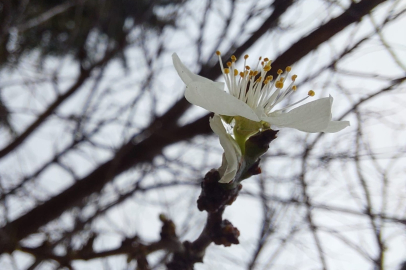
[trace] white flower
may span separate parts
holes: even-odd
[[[297,76],[293,75],[291,78],[292,82],[286,89],[283,89],[285,81],[289,74],[291,68],[287,67],[285,71],[278,70],[278,76],[275,80],[270,76],[266,76],[267,72],[271,69],[271,61],[266,58],[260,60],[258,66],[254,70],[247,66],[245,60],[243,71],[238,71],[235,67],[236,58],[232,55],[231,62],[227,63],[228,68],[223,68],[219,51],[217,53],[228,90],[228,94],[224,89],[224,84],[212,81],[208,79],[192,73],[185,67],[176,54],[172,55],[174,65],[180,77],[186,85],[185,98],[191,103],[206,109],[220,115],[231,116],[240,116],[256,122],[264,121],[272,125],[294,128],[306,132],[337,132],[350,125],[348,121],[332,121],[331,111],[333,99],[331,96],[313,101],[288,111],[288,109],[302,102],[310,96],[314,96],[314,91],[309,91],[308,96],[290,105],[278,110],[273,110],[275,106],[291,94],[297,90],[294,82]],[[243,58],[246,60],[248,55]]]
[[[214,115],[214,117],[210,119],[210,126],[215,134],[219,137],[220,143],[224,150],[223,163],[219,170],[222,177],[219,182],[222,183],[227,183],[231,182],[234,178],[239,168],[239,163],[241,156],[241,152],[240,148],[232,137],[227,132],[223,124],[221,119],[218,115]]]

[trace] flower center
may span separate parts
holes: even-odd
[[[226,63],[227,67],[224,69],[221,57],[221,53],[217,50],[216,54],[218,55],[220,64],[225,81],[230,94],[248,104],[251,108],[255,110],[260,107],[267,116],[276,105],[296,91],[297,87],[294,85],[297,75],[290,76],[291,82],[286,89],[283,90],[286,78],[288,78],[291,70],[291,66],[287,66],[284,71],[280,69],[277,72],[278,75],[275,81],[272,75],[266,75],[271,69],[272,61],[267,58],[258,57],[259,59],[255,69],[250,69],[252,68],[245,63],[249,56],[247,55],[244,56],[244,68],[240,71],[236,69],[235,64],[237,59],[233,54],[230,61]],[[277,111],[282,111],[302,102],[310,96],[314,96],[315,92],[311,89],[306,97]]]

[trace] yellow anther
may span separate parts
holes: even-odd
[[[237,76],[239,73],[237,69],[234,69],[234,76]]]
[[[254,72],[251,70],[249,72],[249,76],[252,76]]]
[[[250,66],[246,65],[248,66],[244,67],[248,70],[250,70]]]
[[[276,89],[277,88],[282,89],[284,85],[283,82],[279,81],[278,80],[275,84]]]
[[[263,60],[262,59],[262,57],[259,57],[259,61]]]
[[[292,71],[291,70],[291,66],[287,66],[285,70],[288,72]]]
[[[292,81],[295,81],[297,77],[297,75],[294,75],[291,77]]]
[[[261,61],[261,66],[264,66],[264,61]]]
[[[297,86],[295,85],[293,85],[292,88],[293,91],[296,91],[297,90]]]
[[[270,60],[266,57],[265,59],[264,57],[264,61],[267,62]]]
[[[234,62],[238,59],[234,56],[236,55],[232,55],[231,57],[231,61]]]
[[[225,74],[229,74],[230,72],[231,71],[227,68],[224,68],[224,72]]]
[[[281,77],[279,81],[283,83],[285,79],[284,77]]]
[[[316,93],[312,90],[311,89],[308,93],[309,96],[314,96],[315,94]]]
[[[244,72],[240,72],[240,76],[243,77],[244,77]]]
[[[247,53],[244,57],[244,59],[247,59],[249,56]]]
[[[253,76],[256,76],[258,73],[258,71],[254,71],[253,74]]]
[[[256,82],[260,82],[262,79],[261,75],[260,77],[257,78]]]
[[[271,66],[269,65],[265,65],[264,69],[263,67],[264,71],[266,71],[266,72],[270,70],[271,70]]]
[[[227,62],[226,64],[229,68],[230,66],[231,68],[232,64],[231,62]]]
[[[269,76],[268,75],[266,79],[270,81],[274,80],[273,79],[273,77],[274,76],[270,75]]]
[[[283,73],[284,72],[280,69],[278,69],[277,74],[279,75]]]
[[[217,56],[221,55],[221,52],[220,51],[216,51],[216,55],[219,55]]]
[[[268,78],[267,80],[266,78],[263,83],[264,83],[264,85],[268,84],[269,82]]]

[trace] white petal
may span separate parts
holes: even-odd
[[[237,170],[233,170],[231,171],[227,170],[224,174],[222,178],[219,181],[219,183],[230,183],[234,178],[236,174]]]
[[[348,121],[330,121],[326,129],[323,130],[323,132],[330,133],[334,133],[339,131],[347,127],[348,126],[350,126],[350,122]]]
[[[178,74],[182,80],[186,85],[192,82],[197,81],[204,82],[213,83],[217,88],[224,89],[224,83],[217,82],[213,82],[213,81],[201,76],[197,75],[193,73],[182,63],[180,59],[176,53],[175,52],[172,56],[173,64],[178,73]]]
[[[218,88],[214,87],[212,83],[202,82],[193,82],[188,84],[186,88],[185,97],[189,102],[193,104],[201,107],[209,111],[211,111],[217,114],[229,116],[236,116],[238,115],[244,117],[253,121],[259,122],[260,120],[255,112],[244,102],[222,90]]]
[[[215,134],[219,137],[220,143],[224,150],[224,155],[226,159],[227,163],[227,167],[219,183],[227,183],[231,182],[234,178],[237,172],[239,165],[239,158],[241,154],[238,150],[240,150],[230,135],[226,131],[222,123],[221,119],[218,115],[214,115],[214,117],[210,119],[210,126]]]
[[[313,101],[296,108],[286,113],[279,113],[281,112],[271,113],[268,117],[264,117],[262,120],[269,122],[271,124],[283,127],[289,127],[297,129],[306,132],[321,132],[327,128],[331,120],[331,108],[333,97],[327,97],[329,98],[324,98]]]

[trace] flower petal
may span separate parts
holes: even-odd
[[[348,121],[330,121],[326,129],[323,130],[323,132],[330,133],[334,133],[339,131],[347,127],[348,126],[350,126],[350,122]]]
[[[226,131],[222,123],[221,119],[218,115],[214,115],[214,117],[210,119],[210,126],[215,134],[219,137],[220,143],[224,150],[224,155],[227,162],[227,167],[221,178],[219,182],[222,183],[227,183],[231,182],[234,178],[237,172],[239,166],[239,162],[238,160],[241,155],[240,150],[233,139]]]
[[[212,83],[218,88],[220,89],[224,89],[224,83],[216,82],[213,81],[201,76],[197,75],[193,73],[182,63],[180,59],[176,53],[175,52],[172,56],[173,64],[178,73],[178,74],[182,80],[186,85],[192,82],[196,81]]]
[[[262,120],[269,122],[271,124],[283,127],[289,127],[297,129],[302,131],[311,133],[316,132],[321,132],[328,128],[328,126],[331,121],[331,107],[333,99],[332,97],[327,97],[329,98],[324,98],[313,101],[298,107],[286,113],[278,112],[271,113],[268,117],[264,117]]]
[[[212,83],[202,82],[198,82],[194,81],[196,82],[189,83],[186,88],[185,97],[189,102],[193,104],[201,107],[209,111],[213,112],[217,114],[229,116],[235,116],[239,115],[253,121],[259,122],[260,120],[256,113],[254,112],[252,108],[242,101],[224,91],[217,88],[212,85]]]

